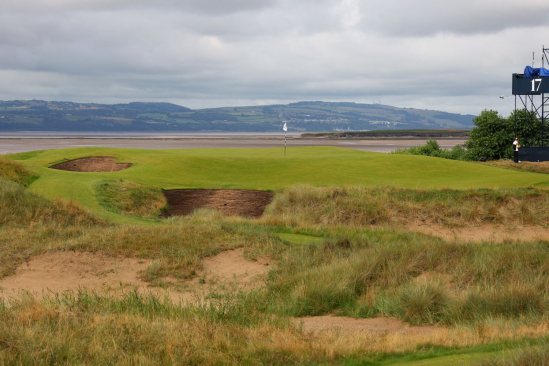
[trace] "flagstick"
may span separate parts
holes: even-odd
[[[286,130],[285,132],[285,137],[284,152],[284,156],[286,156]]]
[[[283,128],[285,134],[284,147],[284,156],[286,156],[286,142],[287,126],[285,121]]]

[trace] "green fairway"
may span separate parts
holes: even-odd
[[[69,198],[80,202],[85,206],[112,217],[94,199],[92,186],[95,181],[106,179],[123,179],[165,189],[184,188],[228,188],[276,190],[297,184],[308,184],[318,186],[343,185],[390,186],[420,189],[433,189],[446,188],[459,189],[531,186],[549,181],[547,175],[513,171],[471,163],[419,156],[385,154],[330,147],[303,147],[289,148],[284,158],[282,148],[246,149],[210,149],[154,150],[99,148],[94,147],[43,151],[9,155],[4,158],[16,160],[41,177],[30,186],[31,190],[48,198]],[[118,162],[130,162],[134,165],[125,171],[102,173],[88,173],[68,172],[50,169],[51,163],[64,159],[74,159],[89,156],[115,156]]]

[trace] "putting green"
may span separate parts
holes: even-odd
[[[92,188],[94,182],[104,179],[124,179],[165,189],[184,188],[227,188],[275,190],[298,184],[309,184],[317,186],[343,185],[394,186],[421,189],[434,189],[447,188],[456,189],[530,186],[549,182],[549,175],[514,171],[471,163],[421,156],[385,154],[330,147],[295,147],[288,149],[284,158],[282,148],[242,149],[211,149],[151,150],[108,148],[83,148],[52,150],[7,155],[3,158],[16,160],[41,177],[29,187],[32,191],[50,198],[69,198],[80,202],[85,206],[110,216],[95,200]],[[71,172],[49,169],[52,163],[64,159],[74,159],[89,156],[115,156],[118,162],[133,162],[132,167],[124,171],[101,173],[89,173]]]

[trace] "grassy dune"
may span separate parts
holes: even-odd
[[[486,223],[500,225],[530,225],[547,229],[549,191],[534,186],[549,181],[546,175],[424,157],[388,155],[329,148],[295,148],[283,159],[280,149],[155,151],[98,148],[61,150],[12,155],[0,163],[0,279],[11,274],[32,255],[58,251],[84,251],[151,259],[154,263],[139,276],[153,286],[166,286],[166,278],[178,286],[194,278],[204,259],[231,248],[244,248],[247,259],[268,258],[276,263],[263,287],[249,292],[213,293],[209,304],[184,306],[130,292],[121,298],[87,292],[54,294],[42,299],[23,294],[20,298],[0,303],[0,364],[340,364],[449,364],[466,363],[505,364],[509,354],[525,362],[547,359],[546,337],[549,332],[549,245],[547,241],[468,242],[450,241],[403,230],[401,224],[412,216],[436,225],[471,226]],[[134,192],[151,204],[142,217],[156,211],[164,204],[152,193],[161,188],[224,188],[273,189],[277,195],[264,216],[257,219],[229,217],[204,209],[189,216],[162,220],[127,218],[143,203],[117,195],[123,190],[128,198]],[[292,317],[330,314],[363,317],[386,316],[417,324],[438,326],[442,329],[428,335],[325,331],[310,334],[292,323]],[[46,168],[56,160],[89,156],[116,156],[120,162],[135,163],[129,170],[110,173],[71,173]],[[136,206],[120,205],[118,213],[106,211],[100,202],[137,202]],[[40,175],[26,188],[33,175]]]

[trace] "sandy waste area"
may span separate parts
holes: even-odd
[[[100,294],[119,296],[126,292],[136,291],[141,294],[151,294],[163,298],[168,297],[173,303],[194,304],[206,301],[209,293],[223,291],[245,291],[263,286],[266,275],[273,265],[268,259],[252,261],[244,259],[244,249],[223,251],[216,256],[204,259],[202,268],[193,279],[185,281],[182,292],[170,288],[149,287],[147,283],[138,277],[152,264],[151,260],[132,258],[114,257],[99,253],[62,251],[48,253],[32,257],[17,269],[16,273],[0,280],[0,298],[7,302],[9,307],[10,299],[15,299],[25,292],[29,292],[38,297],[62,293],[67,291],[76,293],[80,290],[94,291]],[[341,331],[362,331],[378,333],[416,333],[427,334],[441,328],[425,326],[416,327],[394,319],[384,318],[358,319],[328,315],[324,316],[295,318],[293,323],[305,332],[314,332],[330,330]]]

